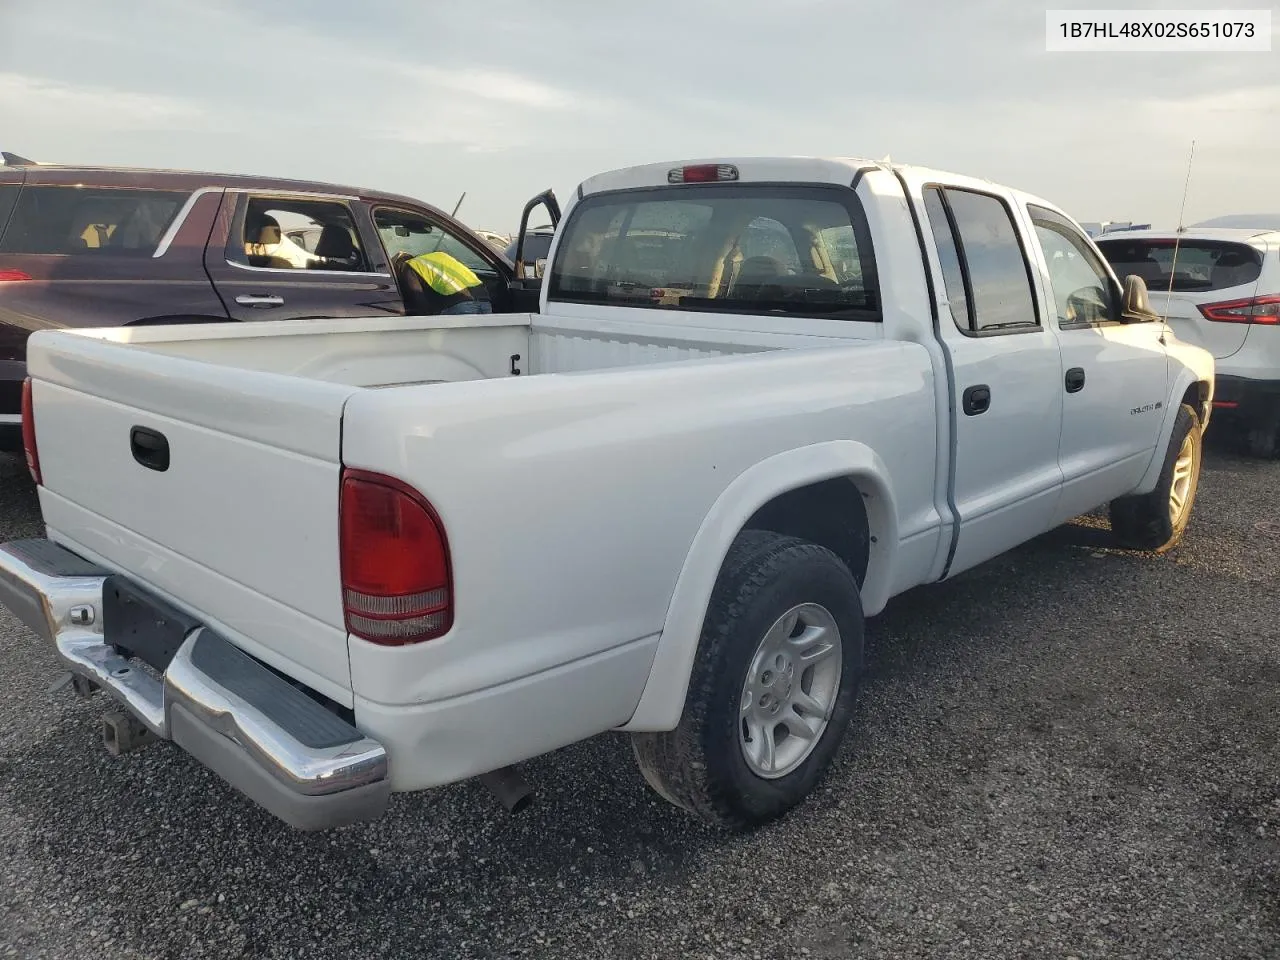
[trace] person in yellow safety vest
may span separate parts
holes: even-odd
[[[411,280],[416,278],[423,289],[410,291],[408,299],[418,301],[423,309],[410,311],[432,314],[452,314],[493,313],[488,292],[483,282],[473,271],[454,257],[444,252],[435,251],[407,259],[405,275]]]

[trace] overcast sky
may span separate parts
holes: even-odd
[[[641,162],[732,154],[861,156],[915,162],[996,180],[1042,194],[1082,220],[1117,219],[1176,225],[1190,142],[1197,141],[1186,220],[1280,208],[1280,53],[1190,54],[1046,54],[1043,4],[987,1],[864,4],[849,0],[497,0],[468,4],[423,0],[325,0],[271,4],[224,0],[0,0],[0,147],[40,160],[205,169],[329,180],[407,193],[449,209],[465,189],[461,218],[476,226],[512,231],[525,199],[550,185],[563,197],[593,172]]]

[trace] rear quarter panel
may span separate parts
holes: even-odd
[[[351,638],[352,685],[357,697],[386,704],[417,704],[462,695],[660,634],[694,536],[721,494],[744,472],[776,454],[832,440],[859,440],[879,453],[898,503],[897,525],[902,539],[926,536],[940,524],[933,502],[936,425],[931,363],[923,346],[866,341],[857,345],[793,350],[617,370],[360,392],[350,399],[343,418],[343,464],[388,473],[416,486],[438,510],[451,544],[456,600],[456,624],[446,637],[410,647],[384,648]],[[616,695],[638,697],[643,675],[636,688]]]

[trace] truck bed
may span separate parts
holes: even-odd
[[[108,568],[130,574],[256,656],[341,703],[352,704],[352,670],[341,598],[337,523],[340,471],[396,450],[416,457],[424,443],[451,468],[425,492],[447,491],[443,512],[454,518],[452,480],[460,468],[476,492],[495,482],[511,496],[510,465],[527,455],[519,447],[540,434],[553,452],[591,418],[602,428],[611,417],[633,418],[643,409],[667,409],[682,390],[714,420],[726,415],[712,410],[786,372],[751,368],[770,354],[791,347],[851,347],[849,340],[774,333],[521,314],[174,326],[36,333],[30,343],[36,435],[77,439],[49,444],[42,452],[40,499],[51,539]],[[164,435],[171,455],[163,470],[147,467],[131,440],[138,427]],[[670,409],[661,429],[670,430],[684,415]],[[643,432],[629,441],[632,452],[645,448]],[[556,459],[574,464],[579,453],[565,450]],[[748,365],[724,382],[725,366]],[[637,413],[607,411],[622,400]],[[616,435],[602,439],[607,449],[625,441]],[[459,577],[466,573],[466,556],[457,558]]]
[[[796,338],[761,334],[752,341],[717,330],[672,328],[656,332],[653,322],[630,328],[625,324],[544,319],[535,314],[496,314],[447,317],[404,317],[182,326],[164,326],[85,331],[85,336],[152,354],[349,386],[372,388],[400,385],[493,379],[510,376],[581,372],[614,367],[673,362],[755,351],[796,344]]]

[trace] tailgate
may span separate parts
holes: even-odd
[[[343,405],[357,388],[168,356],[99,338],[60,332],[33,335],[28,349],[37,440],[43,483],[38,495],[51,538],[139,582],[220,631],[253,654],[338,701],[350,704],[350,678],[340,585],[338,531],[340,433]],[[167,466],[155,450],[167,447]]]

